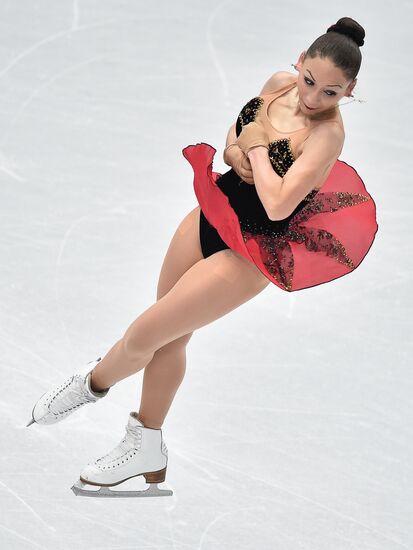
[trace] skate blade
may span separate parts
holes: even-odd
[[[32,418],[26,426],[27,427],[35,423],[35,420]]]
[[[159,489],[157,483],[151,483],[146,490],[132,491],[125,490],[123,491],[115,491],[107,487],[100,486],[99,490],[93,490],[83,489],[89,484],[87,484],[79,480],[70,488],[76,496],[100,497],[109,498],[138,497],[148,497],[169,496],[173,496],[173,491],[169,490]]]

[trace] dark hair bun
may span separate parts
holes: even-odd
[[[365,32],[363,27],[353,19],[348,17],[343,17],[334,24],[327,29],[326,33],[333,31],[347,36],[351,39],[356,42],[359,47],[364,45]]]

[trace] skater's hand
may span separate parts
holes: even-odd
[[[249,184],[254,184],[253,174],[250,160],[246,156],[240,149],[240,155],[235,159],[233,167],[234,171],[238,174],[243,181]]]
[[[251,164],[249,160],[243,152],[239,147],[230,147],[225,154],[225,162],[230,166],[231,166],[238,176],[245,182],[249,184],[254,184],[253,175]]]
[[[235,142],[248,158],[248,153],[251,149],[260,146],[265,146],[268,150],[269,142],[269,138],[267,133],[264,127],[259,123],[253,121],[243,127],[241,133]]]

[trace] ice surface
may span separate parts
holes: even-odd
[[[412,211],[411,2],[345,2],[326,2],[166,1],[149,2],[126,0],[51,1],[5,0],[1,3],[0,76],[1,280],[0,549],[87,550],[153,549],[174,550],[393,550],[413,548],[412,402],[411,277],[413,265],[408,217]],[[271,285],[253,300],[195,333],[187,349],[187,372],[162,429],[170,453],[166,481],[161,487],[174,489],[174,497],[150,499],[80,499],[70,489],[86,463],[109,451],[121,438],[129,411],[139,408],[142,372],[115,385],[108,400],[83,408],[59,425],[25,427],[37,398],[86,363],[107,352],[135,318],[156,301],[157,278],[169,243],[180,221],[197,203],[192,189],[193,171],[180,152],[188,145],[204,141],[216,147],[215,171],[225,171],[222,154],[228,129],[247,100],[257,95],[270,75],[277,70],[295,71],[290,65],[334,20],[349,15],[366,27],[366,41],[355,96],[368,101],[342,106],[347,139],[340,158],[356,168],[377,204],[379,231],[369,254],[355,273],[315,288],[289,294]],[[123,489],[146,487],[133,479]]]

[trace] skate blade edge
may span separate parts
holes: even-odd
[[[79,480],[70,488],[76,496],[100,497],[109,498],[140,497],[148,497],[169,496],[173,496],[173,490],[159,489],[159,488],[157,483],[151,483],[148,488],[144,490],[130,491],[131,490],[118,491],[112,490],[108,487],[100,486],[99,490],[89,490],[83,488],[88,485]]]

